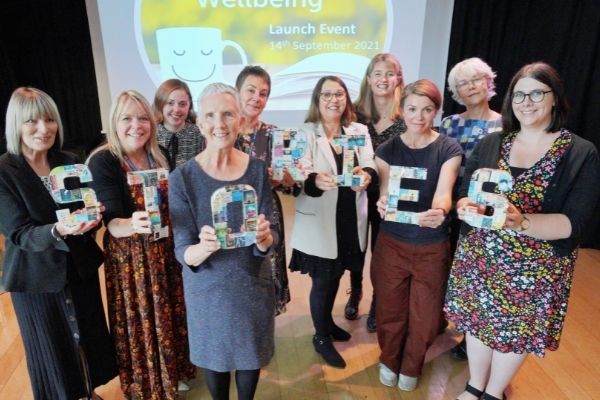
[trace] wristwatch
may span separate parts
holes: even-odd
[[[530,220],[524,215],[523,214],[523,219],[520,224],[520,230],[523,231],[524,231],[530,228]]]

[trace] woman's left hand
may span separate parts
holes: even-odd
[[[257,225],[256,244],[257,248],[262,252],[267,252],[273,242],[272,234],[270,228],[270,222],[265,218],[264,214],[259,214],[257,221]]]
[[[423,227],[436,228],[440,226],[444,222],[446,218],[446,213],[440,207],[435,209],[430,209],[422,213],[420,217],[418,222],[418,226]]]
[[[509,229],[520,231],[521,229],[521,225],[524,219],[523,215],[513,204],[509,203],[506,215],[506,219],[503,227]]]
[[[354,175],[359,175],[363,176],[363,184],[359,186],[351,186],[351,189],[357,192],[362,192],[366,190],[371,181],[371,175],[368,173],[362,170],[362,167],[358,166],[357,166],[353,168],[352,173]]]

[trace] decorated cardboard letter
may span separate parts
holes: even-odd
[[[256,242],[257,225],[258,211],[256,191],[252,186],[244,184],[230,185],[218,189],[211,195],[211,207],[213,218],[213,225],[215,229],[218,240],[222,249],[227,249],[250,246]],[[243,222],[240,227],[232,226],[233,220],[233,216],[228,214],[228,209],[227,205],[231,203],[241,203],[242,215]]]
[[[427,180],[427,169],[414,167],[390,166],[388,184],[388,193],[386,210],[384,220],[394,222],[410,224],[418,224],[421,213],[398,210],[398,200],[416,202],[419,200],[419,190],[407,189],[401,187],[401,183],[402,179],[410,179]]]
[[[169,229],[168,225],[163,225],[160,212],[161,196],[161,192],[165,194],[168,190],[168,170],[163,168],[157,169],[138,171],[131,171],[127,173],[127,182],[130,187],[139,186],[143,194],[144,204],[144,208],[149,214],[149,218],[151,223],[150,227],[152,231],[150,238],[156,240],[169,236]]]
[[[297,161],[304,155],[306,147],[306,133],[293,129],[281,129],[275,128],[271,130],[272,150],[272,159],[271,164],[273,172],[273,179],[278,181],[283,179],[283,171],[285,167],[295,181],[302,181],[306,178],[297,166]]]
[[[71,212],[68,208],[62,209],[56,211],[57,219],[65,225],[71,227],[78,225],[80,223],[96,220],[98,212],[98,204],[96,195],[94,190],[86,187],[69,190],[65,188],[64,179],[72,177],[78,177],[81,183],[86,183],[92,181],[92,176],[91,172],[87,166],[83,164],[68,165],[55,167],[49,174],[52,190],[51,194],[55,202],[59,204],[64,204],[81,201],[84,201],[84,208]]]
[[[365,135],[340,135],[338,136],[334,136],[332,143],[338,153],[341,151],[343,152],[343,163],[342,174],[337,176],[337,182],[338,186],[362,186],[364,183],[364,175],[353,175],[352,171],[354,167],[354,161],[355,151],[357,147],[364,146],[366,141]]]
[[[497,188],[501,193],[505,193],[511,190],[513,185],[513,179],[510,173],[502,170],[486,168],[481,168],[473,172],[469,186],[468,196],[471,201],[479,205],[483,205],[493,209],[493,215],[480,214],[472,208],[468,208],[465,212],[464,219],[469,225],[480,228],[489,229],[500,229],[504,225],[509,202],[505,195],[483,191],[483,184],[486,182],[492,182],[497,184]]]

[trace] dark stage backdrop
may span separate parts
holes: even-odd
[[[14,89],[20,86],[34,86],[48,93],[56,101],[64,126],[65,139],[64,148],[82,154],[94,147],[103,139],[100,132],[102,127],[92,51],[85,2],[81,0],[3,0],[0,4],[0,129],[2,140],[1,153],[5,152],[5,112],[10,96]]]
[[[559,72],[564,81],[567,97],[571,106],[567,129],[593,142],[600,150],[600,1],[594,0],[455,0],[448,59],[447,72],[458,62],[466,58],[477,56],[487,62],[497,73],[496,84],[498,93],[490,102],[493,109],[499,112],[506,89],[514,73],[525,64],[536,61],[544,61],[554,66]],[[591,224],[584,245],[590,247],[600,248],[599,206],[597,210],[595,223]],[[444,98],[444,116],[464,111],[463,107],[454,102],[447,89]]]

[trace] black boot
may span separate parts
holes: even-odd
[[[340,327],[334,324],[331,330],[331,337],[333,341],[348,341],[351,339],[352,335],[348,332]]]
[[[377,327],[375,311],[376,303],[375,295],[373,295],[372,301],[370,309],[366,323],[367,330],[370,334],[376,332],[376,327]]]
[[[345,318],[349,320],[353,320],[357,319],[358,315],[359,303],[362,297],[362,290],[359,290],[351,288],[346,292],[350,295],[347,303],[345,307]]]
[[[339,353],[334,347],[330,337],[326,337],[315,335],[313,337],[313,344],[315,351],[321,355],[327,364],[333,367],[342,369],[346,367],[346,363]]]

